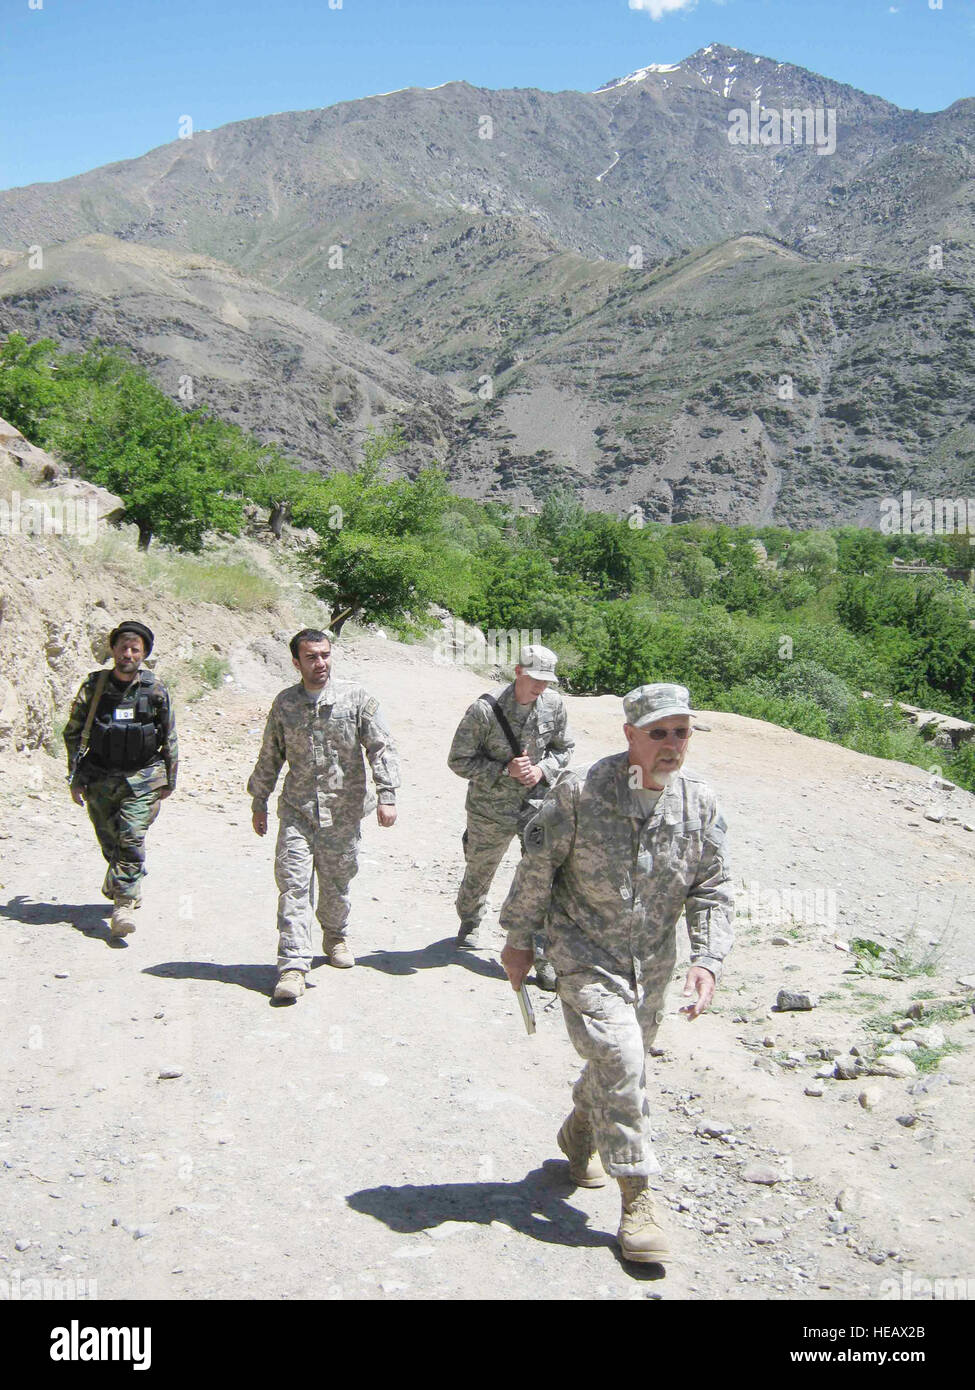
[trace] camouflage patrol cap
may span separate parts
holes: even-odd
[[[663,683],[643,685],[628,693],[623,700],[625,721],[632,726],[643,727],[667,717],[691,714],[688,689],[680,685]]]
[[[151,653],[154,642],[154,634],[147,626],[136,620],[125,620],[112,630],[109,637],[109,646],[113,647],[120,636],[124,633],[131,633],[141,637],[144,645],[145,656]]]
[[[540,644],[528,644],[521,649],[519,664],[523,673],[533,679],[555,685],[559,684],[554,670],[558,659],[555,653]]]

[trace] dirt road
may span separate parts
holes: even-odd
[[[270,700],[287,675],[238,652],[233,685],[179,712],[184,778],[149,835],[149,875],[137,933],[124,946],[109,945],[100,860],[85,814],[69,802],[60,766],[42,754],[5,757],[2,798],[3,1069],[10,1095],[0,1139],[0,1279],[73,1281],[105,1298],[829,1298],[903,1296],[904,1279],[975,1275],[972,1067],[974,1015],[957,1010],[939,1025],[952,1045],[934,1069],[909,1077],[815,1078],[830,1054],[897,1040],[881,1027],[923,991],[945,995],[975,971],[975,832],[975,797],[929,789],[924,774],[730,715],[702,715],[688,760],[717,785],[729,820],[736,876],[743,881],[739,941],[711,1013],[689,1026],[678,1014],[680,983],[674,985],[652,1072],[662,1193],[679,1258],[665,1274],[626,1266],[616,1256],[617,1189],[573,1190],[554,1140],[578,1067],[552,996],[538,995],[539,1033],[528,1039],[494,951],[458,954],[453,948],[464,786],[444,765],[451,734],[466,704],[488,684],[470,670],[437,666],[427,651],[363,636],[340,651],[335,674],[358,677],[379,698],[401,748],[405,782],[395,829],[367,821],[353,900],[355,971],[316,966],[313,987],[293,1008],[270,1005],[275,949],[272,841],[254,837],[244,790]],[[621,746],[619,702],[608,697],[569,700],[580,763]],[[892,980],[851,973],[854,936],[902,946],[913,970],[932,956],[935,973]],[[809,1012],[774,1012],[778,989],[816,990],[821,1002]],[[515,858],[508,856],[493,901],[499,907]]]

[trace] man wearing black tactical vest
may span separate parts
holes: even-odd
[[[134,910],[140,905],[142,877],[146,874],[144,836],[159,812],[159,803],[175,790],[178,761],[177,737],[170,695],[152,671],[140,669],[141,663],[152,651],[154,636],[146,625],[130,619],[114,629],[109,638],[114,666],[90,673],[79,690],[63,733],[69,761],[69,783],[74,803],[86,806],[108,868],[101,892],[114,903],[110,934],[117,940],[135,931]]]

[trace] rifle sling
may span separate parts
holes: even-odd
[[[78,762],[87,753],[90,739],[91,730],[98,707],[106,686],[110,673],[107,669],[103,669],[97,679],[80,740]]]
[[[491,708],[512,749],[513,757],[517,758],[523,756],[524,750],[519,745],[508,721],[497,700],[490,694],[484,694],[480,698],[487,702]]]

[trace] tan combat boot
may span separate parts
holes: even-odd
[[[130,899],[125,899],[116,897],[111,919],[110,934],[113,939],[119,939],[134,933],[136,929],[135,910],[135,903]]]
[[[345,940],[339,940],[330,945],[326,944],[325,948],[330,964],[336,968],[351,968],[355,966],[356,962],[355,956]]]
[[[607,1176],[595,1147],[591,1128],[578,1118],[574,1109],[562,1124],[557,1136],[557,1144],[569,1161],[569,1173],[572,1180],[577,1186],[592,1188],[604,1186],[607,1181]]]
[[[305,989],[304,973],[296,969],[286,969],[279,976],[273,995],[275,1000],[294,1002],[302,995]]]
[[[622,1211],[618,1237],[623,1258],[628,1261],[642,1263],[661,1263],[671,1255],[666,1233],[658,1221],[652,1193],[646,1176],[626,1176],[618,1178],[622,1199]]]

